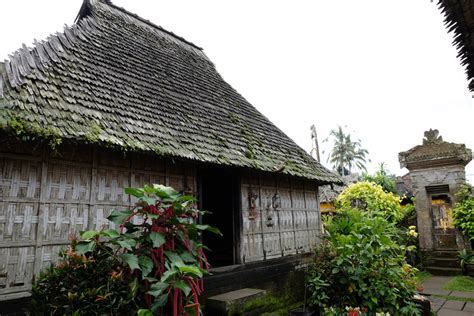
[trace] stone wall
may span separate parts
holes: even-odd
[[[432,217],[430,210],[431,203],[429,195],[426,190],[426,187],[438,185],[449,185],[449,194],[453,201],[453,205],[456,201],[456,197],[455,194],[461,185],[464,184],[466,179],[464,167],[463,165],[454,165],[452,166],[436,167],[423,169],[411,170],[410,175],[416,198],[415,203],[417,214],[417,223],[419,234],[419,245],[422,250],[434,250],[433,230]],[[462,249],[465,245],[463,238],[458,232],[457,234],[458,248]]]

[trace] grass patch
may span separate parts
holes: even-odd
[[[444,298],[448,300],[455,301],[461,301],[470,302],[474,302],[474,298],[469,298],[454,296],[442,295],[438,295],[432,294],[434,295],[430,295],[434,297]]]
[[[433,275],[427,271],[421,271],[421,270],[416,273],[415,277],[418,283],[421,283],[425,281]]]
[[[233,308],[229,311],[229,315],[235,316],[239,316],[248,313],[252,315],[263,315],[280,316],[284,316],[288,315],[291,310],[303,306],[303,302],[296,302],[287,296],[281,295],[276,296],[270,293],[271,294],[267,294],[263,297],[252,300],[248,302],[243,306],[239,308],[235,309]]]
[[[456,291],[461,291],[474,292],[474,277],[466,276],[455,276],[450,280],[446,282],[443,286],[443,289],[447,290]]]

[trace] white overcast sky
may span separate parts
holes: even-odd
[[[465,144],[474,150],[474,102],[468,90],[464,70],[456,57],[457,53],[443,24],[443,18],[436,5],[429,0],[340,0],[336,1],[308,0],[237,0],[232,1],[212,0],[176,0],[170,1],[148,0],[114,0],[113,2],[181,36],[203,48],[224,78],[251,103],[307,151],[311,150],[310,125],[316,124],[320,141],[328,136],[330,130],[340,125],[355,135],[370,152],[369,171],[373,171],[379,162],[385,162],[392,172],[400,175],[407,172],[399,168],[398,153],[421,143],[424,130],[437,127],[445,140]],[[0,27],[0,59],[4,59],[24,43],[30,46],[34,39],[43,40],[50,34],[62,30],[65,23],[71,26],[83,0],[5,0],[1,2]],[[467,167],[468,178],[474,181],[474,162]],[[326,143],[321,148],[327,153],[330,146]]]

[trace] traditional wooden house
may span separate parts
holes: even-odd
[[[210,293],[263,283],[284,276],[297,265],[301,254],[308,253],[317,242],[320,229],[318,186],[340,182],[339,178],[314,160],[224,81],[200,47],[105,0],[85,0],[74,25],[29,48],[25,46],[0,65],[0,301],[28,295],[34,276],[57,259],[57,252],[68,243],[68,236],[83,230],[98,229],[108,224],[106,218],[113,209],[129,207],[133,201],[123,192],[125,187],[156,183],[170,185],[183,192],[198,196],[202,208],[214,212],[203,220],[221,229],[225,235],[217,240],[205,235],[203,240],[214,250],[209,254],[215,273],[207,281]]]

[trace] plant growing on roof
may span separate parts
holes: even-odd
[[[202,277],[208,271],[209,267],[200,239],[201,231],[206,230],[220,234],[217,229],[196,223],[197,219],[205,213],[195,208],[195,198],[188,196],[183,196],[170,187],[154,185],[141,188],[129,188],[125,191],[137,199],[135,205],[131,210],[113,211],[108,219],[119,226],[119,230],[87,231],[81,234],[82,240],[72,245],[71,249],[77,256],[96,263],[104,259],[97,256],[97,252],[108,254],[108,259],[115,261],[116,270],[123,275],[126,283],[133,295],[128,303],[135,307],[140,315],[149,315],[156,313],[169,315],[200,314],[199,297],[203,291]],[[115,293],[106,293],[96,297],[96,302],[102,303],[115,297]],[[76,304],[79,308],[68,311],[82,313],[81,306]],[[104,287],[106,283],[93,286],[93,294],[97,287]],[[73,285],[65,285],[68,292]],[[69,295],[69,299],[75,301],[75,296]],[[113,309],[106,312],[114,314]],[[87,287],[85,291],[92,292]],[[44,301],[49,298],[43,296]],[[47,280],[42,284],[48,284]]]

